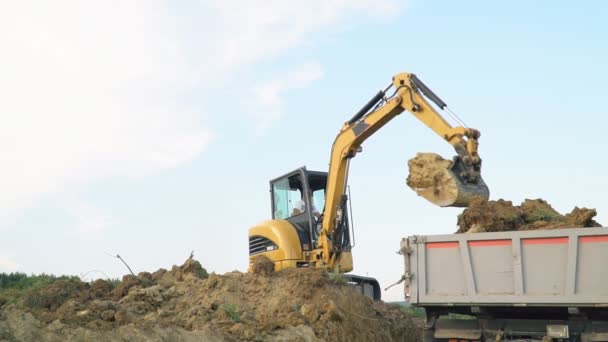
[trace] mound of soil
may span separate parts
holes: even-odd
[[[412,319],[398,309],[380,302],[374,302],[347,285],[331,281],[324,271],[313,269],[289,269],[271,273],[268,268],[258,273],[231,272],[223,275],[207,274],[197,261],[190,259],[183,265],[173,267],[171,271],[162,270],[152,273],[141,273],[136,277],[129,275],[116,287],[100,279],[91,284],[75,281],[68,283],[57,282],[43,289],[34,291],[17,303],[7,304],[0,309],[0,341],[63,341],[67,340],[128,341],[310,341],[420,341],[419,327]]]
[[[478,198],[471,201],[470,206],[458,216],[458,233],[489,232],[523,230],[596,227],[602,226],[592,219],[598,214],[595,209],[580,208],[576,207],[570,213],[563,215],[553,209],[549,203],[542,199],[526,200],[518,206],[501,199],[497,201],[487,201]]]

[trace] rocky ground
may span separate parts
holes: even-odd
[[[207,273],[195,259],[189,259],[181,266],[175,266],[169,271],[161,269],[153,273],[142,272],[136,276],[128,275],[116,286],[103,280],[87,283],[74,279],[57,281],[50,285],[25,294],[15,302],[0,304],[0,341],[408,341],[419,341],[419,326],[399,309],[381,302],[374,302],[358,293],[338,277],[331,276],[321,270],[311,269],[292,269],[276,272],[261,265],[256,273],[233,272],[222,275]]]

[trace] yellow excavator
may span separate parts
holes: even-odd
[[[434,188],[430,196],[423,196],[438,206],[467,206],[469,201],[475,196],[488,199],[490,191],[480,176],[481,160],[477,152],[479,131],[466,127],[462,121],[448,109],[446,104],[412,73],[401,73],[394,76],[386,89],[380,91],[348,121],[343,125],[332,146],[329,172],[310,171],[303,167],[270,181],[272,219],[260,223],[249,229],[249,248],[250,272],[256,257],[265,256],[275,263],[275,270],[294,267],[315,267],[343,273],[353,271],[353,263],[351,251],[354,242],[349,219],[349,206],[347,190],[349,161],[360,152],[362,143],[400,113],[407,110],[455,148],[457,154],[447,171],[456,190],[444,195],[440,186]],[[345,278],[367,296],[379,300],[381,296],[380,286],[375,279],[344,273]],[[426,97],[442,110],[450,114],[460,126],[453,127],[427,102]]]

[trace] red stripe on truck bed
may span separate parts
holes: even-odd
[[[523,239],[522,241],[523,245],[536,245],[555,244],[567,244],[568,242],[568,238],[566,237],[558,237],[556,238],[539,238]]]
[[[509,239],[504,239],[500,240],[487,240],[469,241],[469,246],[473,247],[490,246],[510,246],[511,244],[511,240]]]
[[[458,248],[459,244],[458,242],[431,242],[426,244],[427,249],[442,248]]]
[[[581,243],[594,242],[608,242],[608,235],[602,235],[600,236],[583,236],[579,238]]]

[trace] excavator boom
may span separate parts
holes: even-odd
[[[452,163],[441,168],[442,184],[430,184],[429,189],[421,189],[418,193],[428,200],[439,206],[467,206],[470,200],[475,197],[489,198],[489,190],[480,176],[481,160],[477,152],[478,146],[479,131],[467,127],[454,115],[461,126],[453,127],[428,103],[424,96],[426,96],[440,108],[446,111],[447,105],[413,74],[401,73],[394,76],[390,85],[384,90],[375,95],[361,110],[345,123],[333,143],[327,182],[325,208],[319,244],[322,250],[321,257],[330,265],[339,264],[340,250],[338,238],[347,227],[341,227],[345,210],[344,205],[345,201],[349,162],[358,153],[363,142],[403,111],[408,111],[454,147],[457,154]],[[391,87],[395,89],[392,95],[386,96]],[[430,165],[431,169],[437,166]]]

